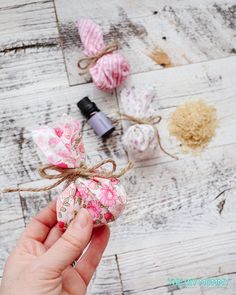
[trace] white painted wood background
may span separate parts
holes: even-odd
[[[0,167],[0,188],[11,185],[32,184],[37,185],[42,183],[35,169],[41,162],[38,152],[30,137],[30,129],[39,124],[49,124],[59,119],[63,112],[82,119],[85,145],[92,163],[107,157],[113,157],[122,167],[128,160],[121,144],[122,127],[119,123],[113,137],[105,142],[100,140],[84,121],[76,107],[76,102],[85,95],[90,96],[104,112],[114,119],[119,108],[119,89],[112,94],[105,94],[96,89],[87,77],[80,78],[75,64],[81,53],[81,44],[74,23],[77,18],[83,17],[95,19],[103,27],[106,41],[118,39],[122,51],[128,58],[132,67],[132,74],[125,84],[145,87],[154,86],[158,97],[152,105],[163,118],[159,128],[165,146],[170,151],[177,153],[180,159],[176,161],[159,152],[151,160],[137,162],[134,169],[123,178],[129,195],[128,205],[124,215],[111,226],[112,233],[109,245],[88,290],[88,294],[165,294],[177,295],[200,294],[212,295],[236,293],[236,282],[236,99],[236,1],[209,0],[205,1],[137,0],[84,1],[80,0],[0,0],[0,7]],[[216,136],[204,153],[196,157],[181,153],[175,140],[168,135],[167,119],[176,106],[188,100],[203,98],[216,106],[220,122]],[[0,200],[0,263],[1,275],[6,257],[27,222],[57,194],[54,190],[50,193],[28,193],[3,195]],[[177,288],[167,284],[170,277],[189,278],[226,277],[231,279],[228,288]],[[164,69],[149,58],[148,53],[158,44],[170,57],[175,67]],[[222,212],[218,207],[224,202]]]

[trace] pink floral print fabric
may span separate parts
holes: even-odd
[[[101,57],[96,64],[90,67],[90,73],[95,84],[98,89],[106,91],[110,91],[120,86],[122,82],[126,79],[130,71],[130,67],[128,62],[119,52],[115,51]],[[84,54],[89,57],[97,54],[102,51],[105,47],[103,36],[101,29],[97,24],[90,20],[77,20],[77,25],[81,41],[84,47]]]
[[[81,207],[86,208],[89,212],[93,218],[94,224],[95,226],[108,223],[118,218],[123,211],[125,207],[126,199],[126,193],[123,187],[118,179],[110,179],[96,178],[90,179],[80,178],[76,180],[76,182],[71,184],[67,189],[58,196],[57,205],[57,212],[59,224],[60,228],[66,228],[73,219],[75,215]]]
[[[124,209],[126,202],[126,193],[119,179],[115,178],[106,179],[102,178],[95,178],[89,179],[81,177],[72,183],[61,193],[57,196],[57,217],[59,225],[61,228],[65,229],[72,220],[81,207],[87,208],[93,218],[94,225],[105,224],[118,218]],[[75,120],[67,116],[63,118],[61,123],[57,124],[54,128],[46,126],[38,128],[33,131],[33,139],[47,158],[47,162],[63,168],[73,168],[78,167],[86,161],[86,155],[80,131],[81,127],[79,121]]]

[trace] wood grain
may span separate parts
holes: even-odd
[[[0,44],[0,73],[1,77],[0,84],[0,88],[1,92],[0,99],[6,99],[9,97],[15,97],[29,93],[36,93],[48,88],[52,89],[53,87],[67,85],[67,79],[57,26],[56,18],[53,1],[49,0],[33,1],[22,0],[18,1],[12,0],[8,1],[2,0],[0,10],[0,29],[1,33]]]
[[[37,93],[22,96],[17,99],[8,99],[2,101],[1,116],[1,135],[0,150],[4,153],[9,154],[8,158],[2,157],[0,161],[2,168],[0,173],[1,177],[1,183],[15,184],[25,183],[39,179],[35,169],[46,159],[40,159],[38,151],[32,141],[30,132],[35,127],[60,121],[61,117],[63,113],[68,114],[82,120],[84,140],[88,155],[89,162],[97,162],[103,158],[112,157],[116,159],[119,164],[126,164],[126,157],[121,144],[120,139],[121,134],[120,129],[120,123],[116,124],[117,129],[114,133],[114,136],[106,141],[102,141],[96,136],[94,132],[85,122],[76,105],[77,101],[88,94],[97,104],[111,119],[116,117],[117,109],[117,102],[115,96],[97,91],[93,85],[81,85],[80,87],[66,88],[66,87],[44,92]]]
[[[97,294],[95,295],[100,295],[109,294],[118,295],[123,294],[123,288],[120,276],[119,270],[117,266],[117,260],[116,256],[111,255],[113,256],[105,256],[103,257],[99,266],[89,285],[87,294],[90,295]],[[103,283],[106,282],[105,284]]]
[[[80,18],[87,18],[92,19],[102,26],[105,41],[108,42],[114,39],[118,41],[123,53],[129,59],[132,69],[132,73],[144,72],[163,68],[152,60],[148,56],[151,50],[158,46],[169,56],[173,65],[180,65],[198,62],[225,57],[235,54],[235,46],[236,42],[234,33],[235,25],[235,13],[236,9],[234,0],[223,1],[217,0],[198,1],[198,2],[183,0],[176,2],[170,0],[166,1],[154,1],[156,0],[138,1],[115,0],[109,1],[91,1],[85,5],[83,1],[73,0],[56,0],[55,3],[58,17],[60,33],[70,85],[80,84],[89,81],[89,77],[79,76],[78,69],[76,65],[78,60],[82,55],[82,48],[77,30],[75,26],[75,21]]]
[[[112,237],[105,255],[121,255],[129,251],[134,252],[141,249],[146,249],[157,244],[165,246],[167,241],[177,243],[187,241],[191,238],[203,237],[211,233],[227,232],[232,229],[235,221],[234,215],[235,203],[233,196],[235,177],[235,155],[234,151],[235,143],[234,132],[228,133],[232,137],[224,135],[218,138],[219,141],[199,157],[193,157],[186,155],[181,155],[181,160],[177,161],[170,159],[163,160],[162,155],[155,159],[146,163],[137,163],[136,169],[124,178],[129,197],[128,206],[122,218],[112,225]],[[164,88],[159,88],[158,100],[154,103],[155,107],[161,111],[172,110],[173,106],[169,108],[165,104],[165,100],[172,102],[176,105],[187,99],[190,89],[196,89],[200,93],[207,94],[206,100],[215,104],[221,106],[221,99],[225,99],[230,91],[234,90],[231,78],[227,76],[228,71],[227,64],[231,66],[235,59],[229,59],[209,62],[202,65],[192,65],[187,68],[170,69],[163,81],[160,73],[143,74],[142,78],[138,75],[132,77],[131,83],[139,85],[141,79],[150,81],[150,85],[160,84]],[[36,195],[30,195],[22,194],[23,200],[24,215],[28,218],[36,213],[41,205],[45,205],[49,198],[48,194]],[[214,72],[217,77],[216,69],[221,67],[224,62],[225,71],[221,71],[223,81],[221,85],[208,83],[209,77],[205,74]],[[226,119],[222,121],[222,126],[226,121],[235,131],[234,118],[230,110],[229,114],[223,109]],[[176,77],[186,77],[185,82],[188,87],[184,87],[178,79],[170,83],[170,76],[173,76],[173,71],[177,71]],[[61,93],[61,101],[54,89],[55,100],[59,109],[64,106],[64,99],[65,93]],[[165,86],[164,81],[168,81],[169,88],[172,92],[173,98],[168,94],[163,98]],[[221,215],[218,211],[218,203],[225,198],[226,203]],[[81,92],[81,88],[88,89],[88,86],[78,86],[80,92],[76,87],[72,87],[69,94]],[[90,137],[88,129],[84,129],[85,145]],[[58,116],[51,111],[48,122],[54,121]],[[87,145],[88,150],[92,152],[94,147],[94,141]],[[100,105],[104,98],[94,97],[95,101]],[[177,91],[177,84],[182,92],[181,96]],[[158,101],[163,104],[165,108],[158,106]],[[115,100],[108,96],[109,102],[111,103]],[[78,111],[74,109],[69,111],[73,114]],[[213,94],[209,95],[211,91],[216,95],[212,101]],[[108,109],[114,109],[117,107],[111,105]],[[234,106],[232,98],[229,105]],[[31,101],[30,95],[25,101]],[[165,144],[169,143],[167,135]],[[41,107],[45,108],[41,102]],[[176,143],[172,141],[172,146]],[[231,139],[225,142],[227,138]],[[75,95],[74,106],[76,101]],[[221,192],[221,196],[217,197]]]
[[[169,151],[177,154],[181,158],[187,156],[181,154],[180,143],[173,138],[169,136],[168,125],[168,120],[175,107],[188,101],[201,99],[215,106],[217,110],[217,114],[219,121],[219,127],[217,130],[216,136],[210,144],[209,148],[225,144],[236,143],[235,139],[236,124],[235,115],[236,102],[235,98],[236,94],[236,78],[236,57],[230,57],[230,58],[190,65],[183,67],[169,68],[162,71],[156,71],[132,75],[122,87],[136,86],[137,92],[142,90],[144,87],[155,90],[156,96],[152,104],[153,110],[162,117],[162,122],[157,126],[160,133],[163,146]],[[136,161],[137,166],[146,166],[168,161],[173,160],[159,151],[150,161]],[[125,120],[122,125],[125,131],[127,128],[127,124]],[[118,90],[118,101],[120,101],[120,93]],[[125,107],[121,110],[125,113]]]
[[[41,0],[37,1],[29,0],[2,0],[0,10],[0,29],[1,33],[0,44],[0,52],[15,51],[23,50],[28,47],[34,48],[41,47],[55,47],[59,42],[58,33],[53,1],[51,0]]]
[[[20,199],[18,193],[11,193],[6,196],[1,194],[0,197],[0,238],[1,242],[0,247],[0,277],[2,276],[3,270],[4,265],[7,258],[20,234],[24,228],[24,221],[23,216]]]
[[[125,183],[129,199],[124,215],[112,225],[112,230],[111,241],[107,250],[108,254],[132,251],[138,249],[145,248],[170,241],[179,243],[192,237],[206,236],[209,234],[228,231],[234,229],[235,217],[233,212],[236,208],[234,197],[235,193],[235,158],[234,153],[235,145],[215,149],[208,152],[208,155],[200,160],[194,159],[188,159],[182,160],[177,163],[168,163],[144,168],[137,168],[133,171],[125,179]],[[225,199],[225,204],[221,213],[219,213],[218,204]]]
[[[17,51],[11,51],[4,53],[0,53],[0,64],[1,62],[0,73],[1,77],[0,84],[0,101],[10,98],[21,99],[20,97],[29,93],[34,93],[36,98],[36,93],[57,87],[66,86],[67,84],[67,80],[61,49],[57,46],[51,46],[53,47],[28,48]]]
[[[229,273],[228,277],[230,277],[230,273],[235,273],[235,260],[234,256],[236,255],[235,248],[235,232],[221,234],[211,235],[197,239],[162,245],[158,245],[130,253],[128,252],[118,256],[124,291],[128,294],[141,294],[147,290],[152,290],[153,294],[155,289],[168,285],[168,278],[204,278],[213,277],[217,275],[221,277],[223,275]],[[222,258],[224,261],[223,265],[221,262]],[[172,289],[169,286],[169,291]],[[229,294],[227,292],[223,294]]]
[[[170,0],[124,1],[95,1],[55,0],[56,13],[53,1],[49,0],[2,0],[0,6],[0,29],[2,33],[0,40],[0,126],[0,188],[16,185],[25,186],[39,186],[45,183],[40,179],[35,169],[45,160],[32,142],[30,132],[34,127],[59,121],[63,112],[82,120],[82,131],[89,162],[93,163],[108,157],[114,158],[120,167],[127,163],[127,156],[122,146],[121,137],[127,125],[115,122],[116,131],[108,141],[101,141],[84,120],[76,106],[77,101],[87,95],[113,120],[117,119],[117,112],[120,108],[119,100],[120,89],[110,94],[100,92],[89,82],[91,77],[79,77],[75,64],[82,50],[74,22],[79,17],[92,18],[102,26],[106,43],[115,38],[119,41],[122,51],[128,58],[132,67],[132,74],[123,86],[154,87],[157,95],[152,107],[164,118],[158,127],[165,147],[180,156],[177,162],[158,152],[148,161],[137,161],[133,170],[122,178],[128,194],[128,204],[123,216],[111,225],[111,239],[102,261],[89,287],[88,294],[165,294],[180,295],[197,294],[216,295],[220,294],[233,295],[236,286],[235,271],[235,218],[236,203],[235,199],[236,161],[235,151],[236,145],[236,105],[235,101],[236,91],[235,22],[235,1],[210,0],[197,2],[182,0],[175,3]],[[216,106],[219,119],[219,127],[215,138],[201,155],[195,156],[181,153],[178,142],[169,136],[167,126],[169,116],[175,107],[189,100],[202,99]],[[1,196],[0,221],[1,258],[0,263],[1,277],[4,261],[26,223],[58,193],[59,189],[48,193],[24,193]],[[205,288],[181,288],[168,285],[168,277],[188,277],[194,278],[209,277],[230,277],[231,281],[227,289]],[[149,50],[157,46],[167,53],[175,67],[163,70],[148,57]]]

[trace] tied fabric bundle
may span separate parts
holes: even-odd
[[[127,170],[131,168],[131,162],[126,168],[115,174],[116,165],[114,160],[109,159],[105,160],[90,168],[86,164],[86,155],[80,131],[81,127],[79,121],[75,120],[67,116],[63,118],[63,122],[54,128],[46,126],[38,128],[33,131],[33,138],[35,142],[47,158],[47,160],[50,164],[42,166],[39,170],[39,174],[44,178],[49,179],[60,179],[52,185],[43,188],[35,189],[30,188],[14,189],[6,189],[5,192],[20,191],[46,191],[57,186],[66,180],[67,185],[64,191],[57,196],[57,217],[60,227],[65,229],[73,219],[81,207],[87,208],[93,218],[94,225],[105,224],[114,220],[119,217],[125,207],[126,201],[126,192],[119,179]],[[108,163],[112,164],[112,169],[109,171],[104,169],[102,166]],[[51,174],[56,171],[57,173]]]
[[[118,47],[116,43],[112,43],[107,46],[106,47],[103,38],[103,34],[101,28],[97,24],[90,20],[77,20],[77,25],[81,41],[84,47],[84,53],[87,57],[83,58],[78,61],[78,67],[82,70],[88,71],[88,69],[97,88],[106,91],[110,91],[120,86],[127,77],[130,71],[130,67],[128,62],[121,54],[117,52]]]
[[[136,159],[147,159],[152,157],[156,150],[158,145],[162,151],[173,158],[177,159],[178,158],[170,154],[162,147],[159,133],[155,125],[161,121],[161,116],[156,116],[154,112],[151,107],[151,103],[155,97],[155,93],[153,89],[148,89],[137,95],[135,87],[131,87],[129,88],[125,88],[121,91],[120,95],[121,105],[125,112],[123,115],[121,112],[121,119],[127,120],[135,124],[128,127],[124,134],[122,138],[123,146],[130,156]]]

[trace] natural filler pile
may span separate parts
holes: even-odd
[[[185,151],[193,150],[191,151],[201,151],[209,142],[215,134],[215,130],[217,126],[217,122],[216,111],[215,107],[208,105],[202,100],[199,100],[194,102],[188,102],[181,106],[177,107],[173,114],[171,116],[169,122],[169,130],[170,134],[174,136],[181,142]]]

